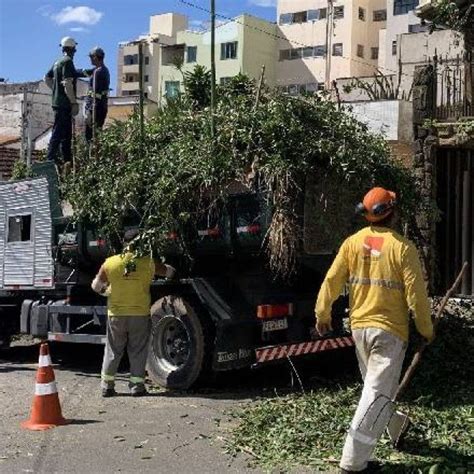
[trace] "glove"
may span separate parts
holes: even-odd
[[[166,278],[168,279],[172,279],[176,277],[176,269],[170,265],[166,264],[165,263],[166,271]]]
[[[72,116],[77,116],[79,112],[79,107],[78,103],[72,103],[71,106],[71,112]]]

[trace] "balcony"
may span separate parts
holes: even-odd
[[[123,67],[123,73],[126,74],[138,74],[139,72],[139,65],[137,64],[132,64],[128,65],[124,64]]]
[[[121,87],[122,91],[138,91],[140,86],[139,81],[135,81],[133,82],[122,82]]]

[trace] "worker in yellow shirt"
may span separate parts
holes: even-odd
[[[409,326],[409,311],[411,311],[418,332],[430,342],[434,337],[429,303],[419,257],[414,244],[393,230],[397,220],[396,193],[377,187],[369,191],[357,208],[366,218],[370,225],[346,239],[342,245],[320,289],[315,309],[317,330],[322,336],[331,330],[331,306],[343,290],[344,285],[349,285],[351,331],[355,342],[357,357],[364,384],[359,403],[347,435],[340,464],[343,473],[352,472],[369,472],[374,464],[369,462],[378,440],[386,426],[392,440],[395,444],[409,423],[408,417],[399,412],[394,412],[392,400],[397,390],[408,340]]]
[[[142,396],[147,394],[145,386],[145,369],[148,352],[150,329],[150,308],[151,304],[150,285],[155,275],[171,278],[175,275],[175,269],[171,266],[156,262],[151,257],[135,258],[129,247],[138,236],[138,231],[130,230],[125,233],[124,240],[125,246],[124,253],[107,258],[91,285],[94,291],[108,297],[108,308],[107,335],[101,374],[102,397],[110,397],[116,395],[115,388],[115,375],[125,349],[127,350],[130,366],[130,380],[129,385],[132,396]]]

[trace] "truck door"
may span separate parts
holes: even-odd
[[[33,286],[34,280],[35,244],[34,243],[34,210],[31,208],[21,208],[19,209],[8,209],[6,215],[6,226],[3,261],[3,282],[4,286]]]

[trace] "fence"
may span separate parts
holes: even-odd
[[[470,117],[474,116],[473,95],[474,60],[466,61],[460,55],[454,58],[444,59],[436,55],[433,59],[434,69],[436,73],[436,89],[435,118],[439,120],[448,120],[452,119],[456,120],[463,117]]]

